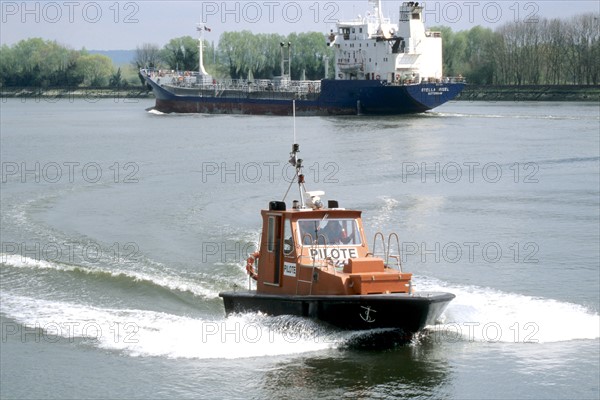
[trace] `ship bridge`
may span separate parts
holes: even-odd
[[[337,23],[337,32],[331,32],[329,39],[336,53],[336,79],[349,80],[378,80],[393,84],[413,84],[423,82],[438,81],[442,79],[442,42],[440,33],[426,30],[423,19],[423,6],[416,2],[405,2],[400,6],[399,19],[397,25],[382,15],[380,0],[372,0],[373,10],[364,17],[359,16],[354,20]]]

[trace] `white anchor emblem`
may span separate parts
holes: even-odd
[[[365,309],[364,317],[361,313],[360,315],[361,319],[362,319],[366,322],[371,323],[375,321],[375,319],[370,316],[371,311],[374,312],[376,312],[376,310],[372,310],[371,307],[369,307],[361,306],[361,308]]]

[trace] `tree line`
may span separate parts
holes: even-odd
[[[302,33],[293,33],[287,36],[276,34],[254,34],[248,30],[239,32],[226,32],[221,35],[217,47],[214,43],[204,42],[203,63],[208,72],[213,76],[237,79],[251,77],[259,79],[267,79],[282,75],[281,66],[281,52],[290,57],[291,75],[293,79],[304,79],[314,80],[323,78],[325,73],[325,64],[329,59],[331,67],[333,62],[333,50],[327,46],[324,35],[318,32]],[[187,71],[198,70],[199,54],[198,40],[188,36],[170,40],[161,50],[157,45],[147,43],[137,47],[134,63],[138,68],[154,68]]]
[[[49,87],[108,86],[117,87],[128,86],[129,82],[123,79],[121,68],[115,68],[111,59],[105,55],[89,54],[85,49],[79,50],[73,50],[59,44],[55,41],[47,41],[40,38],[33,38],[21,41],[12,46],[3,45],[0,49],[0,82],[1,86],[32,87]]]
[[[443,45],[443,60],[445,76],[456,76],[460,74],[466,77],[468,82],[478,84],[517,85],[554,85],[563,84],[596,85],[600,84],[600,14],[588,13],[565,20],[559,19],[540,19],[534,22],[513,22],[502,25],[494,31],[478,26],[466,31],[455,32],[445,27],[433,28],[442,31]]]
[[[456,32],[447,27],[431,28],[442,32],[443,44],[443,67],[446,76],[464,76],[468,82],[477,84],[518,85],[544,85],[569,84],[598,85],[600,80],[600,45],[599,14],[589,13],[567,19],[540,19],[534,22],[513,22],[502,25],[495,30],[479,26]],[[138,83],[137,71],[141,68],[152,68],[191,71],[197,70],[199,56],[198,39],[188,36],[171,39],[163,48],[146,42],[136,48],[128,78],[124,77],[123,70],[114,66],[110,58],[104,55],[90,54],[85,50],[72,50],[55,42],[36,38],[21,41],[14,45],[0,47],[0,85],[44,87],[61,86],[100,86],[123,87]],[[286,36],[277,34],[254,34],[249,31],[223,33],[217,43],[204,41],[204,66],[211,75],[222,78],[245,79],[250,77],[266,79],[281,75],[281,52],[290,53],[292,79],[323,79],[327,67],[331,77],[335,60],[333,52],[322,32],[294,33]]]

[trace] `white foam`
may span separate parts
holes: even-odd
[[[26,325],[78,322],[81,330],[87,323],[92,330],[98,323],[103,334],[98,343],[103,347],[124,350],[133,355],[149,355],[173,357],[210,358],[231,358],[286,354],[318,350],[335,346],[352,336],[338,332],[332,340],[328,332],[318,332],[319,326],[306,319],[287,317],[282,319],[252,314],[214,320],[202,320],[149,311],[104,309],[62,302],[53,302],[3,294],[0,311]],[[420,291],[447,291],[457,295],[444,314],[444,323],[433,328],[442,339],[497,342],[540,343],[600,338],[600,318],[598,314],[577,304],[504,292],[488,288],[449,285],[433,279],[415,277],[416,289]],[[211,298],[219,296],[216,292],[208,295],[202,286],[176,276],[154,276],[147,274],[126,272],[128,276],[146,280],[174,290],[185,290]],[[0,254],[0,262],[13,267],[70,271],[77,269],[86,272],[85,268],[28,258],[17,255]],[[138,329],[136,334],[137,342],[124,342],[124,337],[134,328]],[[129,331],[115,332],[116,327],[129,325]],[[102,271],[116,276],[123,272]],[[80,330],[76,336],[85,336],[86,331]],[[87,273],[98,273],[95,269]]]
[[[463,339],[473,341],[533,343],[541,343],[600,338],[600,316],[580,305],[544,298],[539,298],[500,291],[488,288],[449,286],[429,279],[417,288],[421,290],[446,291],[456,295],[444,314],[444,324],[435,327],[437,331],[445,332],[443,336],[450,340],[459,336]]]
[[[28,327],[3,326],[3,335],[21,335],[21,339],[53,342],[62,341],[73,341],[77,338],[83,338],[90,344],[101,348],[122,351],[132,356],[158,356],[172,358],[185,358],[208,359],[213,358],[230,359],[295,354],[315,351],[336,346],[339,340],[319,333],[318,326],[311,321],[288,317],[282,319],[256,314],[247,314],[220,320],[203,320],[146,310],[121,310],[100,308],[63,302],[41,300],[20,296],[11,296],[2,294],[0,309],[7,316]],[[37,339],[32,331],[33,327],[40,328]]]
[[[493,119],[506,118],[506,115],[490,114],[469,114],[453,112],[442,112],[430,111],[425,113],[421,115],[424,115],[434,117],[446,117],[469,118],[484,118]],[[574,120],[591,119],[595,120],[600,118],[593,116],[591,118],[588,116],[580,116],[558,115],[538,115],[533,114],[529,115],[511,115],[510,117],[514,119],[531,119],[554,120]]]
[[[75,269],[75,267],[61,266],[57,264],[48,261],[35,259],[15,254],[10,254],[0,253],[0,262],[7,265],[20,268],[26,268],[49,269],[61,269],[67,271],[71,271]]]
[[[10,254],[0,253],[0,263],[17,268],[46,269],[69,272],[77,271],[89,274],[106,274],[114,277],[125,276],[137,281],[144,281],[173,290],[185,292],[189,292],[197,296],[208,298],[218,298],[218,291],[206,287],[195,281],[189,281],[179,276],[162,271],[152,271],[149,273],[141,271],[134,271],[119,269],[106,269],[95,265],[91,267],[78,266],[49,261],[41,259],[35,259],[16,254]]]

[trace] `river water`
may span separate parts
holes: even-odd
[[[371,348],[373,332],[341,332],[307,319],[249,314],[226,317],[218,292],[249,284],[242,261],[256,246],[260,230],[260,209],[283,196],[293,172],[286,163],[294,138],[292,118],[253,116],[168,115],[145,111],[153,100],[1,100],[1,303],[0,398],[156,398],[261,399],[418,398],[499,399],[600,398],[600,317],[600,204],[600,120],[598,103],[454,102],[422,115],[395,117],[297,118],[296,136],[306,168],[307,186],[339,201],[342,207],[362,209],[367,234],[398,232],[404,269],[413,272],[416,290],[445,290],[457,295],[440,322],[406,345]]]

